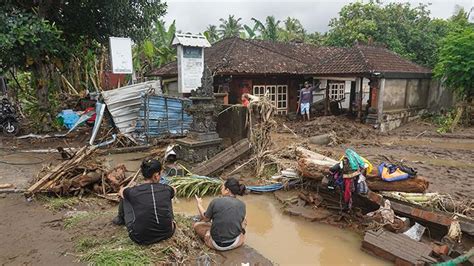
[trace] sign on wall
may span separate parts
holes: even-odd
[[[178,46],[178,53],[180,64],[180,77],[181,85],[179,89],[179,93],[188,93],[197,88],[201,86],[201,79],[204,66],[203,53],[203,49],[200,47]]]
[[[109,38],[110,46],[112,72],[116,74],[132,74],[133,72],[132,49],[131,50],[132,42],[130,38],[111,37]]]
[[[191,34],[176,34],[173,40],[173,45],[177,45],[178,77],[178,93],[189,93],[201,86],[201,80],[204,68],[204,47],[210,47],[210,44],[202,34],[195,35]]]

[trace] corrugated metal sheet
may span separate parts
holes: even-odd
[[[152,91],[157,94],[161,94],[161,90],[159,81],[150,81],[127,86],[116,89],[102,92],[102,95],[115,124],[119,129],[121,133],[125,134],[134,132],[139,113],[142,103],[142,96],[146,94],[147,92]]]
[[[178,98],[170,96],[145,95],[143,99],[143,103],[139,113],[139,117],[136,129],[137,133],[141,133],[148,137],[155,137],[169,135],[185,135],[188,131],[192,122],[192,117],[185,112],[184,107],[192,103],[189,99]]]
[[[174,45],[180,44],[184,46],[205,47],[211,47],[211,45],[205,36],[201,35],[202,34],[197,35],[191,34],[175,34],[175,36],[172,43]]]

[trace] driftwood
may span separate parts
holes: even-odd
[[[329,168],[337,163],[337,161],[325,156],[311,151],[300,147],[296,148],[296,155],[298,164],[297,169],[302,177],[312,179],[317,181],[321,181],[326,174],[329,173]]]
[[[77,151],[71,159],[62,162],[47,173],[29,188],[25,193],[26,196],[31,196],[37,193],[53,193],[59,195],[76,195],[85,191],[83,190],[103,194],[117,192],[122,185],[127,185],[136,178],[137,175],[128,178],[124,175],[127,170],[123,164],[119,165],[109,172],[95,156],[96,146],[85,146]]]
[[[369,176],[366,181],[368,186],[370,190],[377,191],[392,191],[405,192],[420,193],[424,193],[428,189],[429,183],[426,178],[418,176],[418,177],[406,179],[401,181],[389,182],[383,180],[379,177]]]

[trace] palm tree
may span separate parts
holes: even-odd
[[[234,15],[229,15],[227,20],[222,18],[220,20],[221,24],[219,26],[219,31],[221,38],[233,37],[237,37],[241,35],[242,26],[240,22],[243,18],[235,18]]]
[[[258,25],[255,23],[253,27],[247,26],[249,25],[244,25],[245,32],[247,36],[246,37],[246,38],[251,39],[257,39],[258,37],[257,33],[258,29]]]
[[[264,24],[260,21],[254,18],[252,18],[260,32],[262,39],[267,40],[276,41],[278,40],[279,26],[280,21],[276,20],[274,16],[267,16]]]
[[[207,38],[210,43],[214,43],[220,40],[218,30],[216,25],[208,25],[208,26],[205,32],[204,31],[204,36]]]
[[[289,42],[298,40],[302,42],[305,38],[306,32],[299,20],[295,18],[287,17],[287,19],[282,23],[284,23],[284,27],[280,31],[280,38],[282,41]]]

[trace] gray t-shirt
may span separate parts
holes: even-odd
[[[235,197],[224,196],[224,197],[215,198],[209,205],[205,213],[206,217],[212,220],[211,235],[214,241],[219,242],[227,242],[233,240],[242,233],[242,223],[246,215],[246,207],[244,203]]]
[[[311,103],[312,103],[312,97],[313,87],[308,87],[310,88],[304,88],[300,90],[300,104]]]

